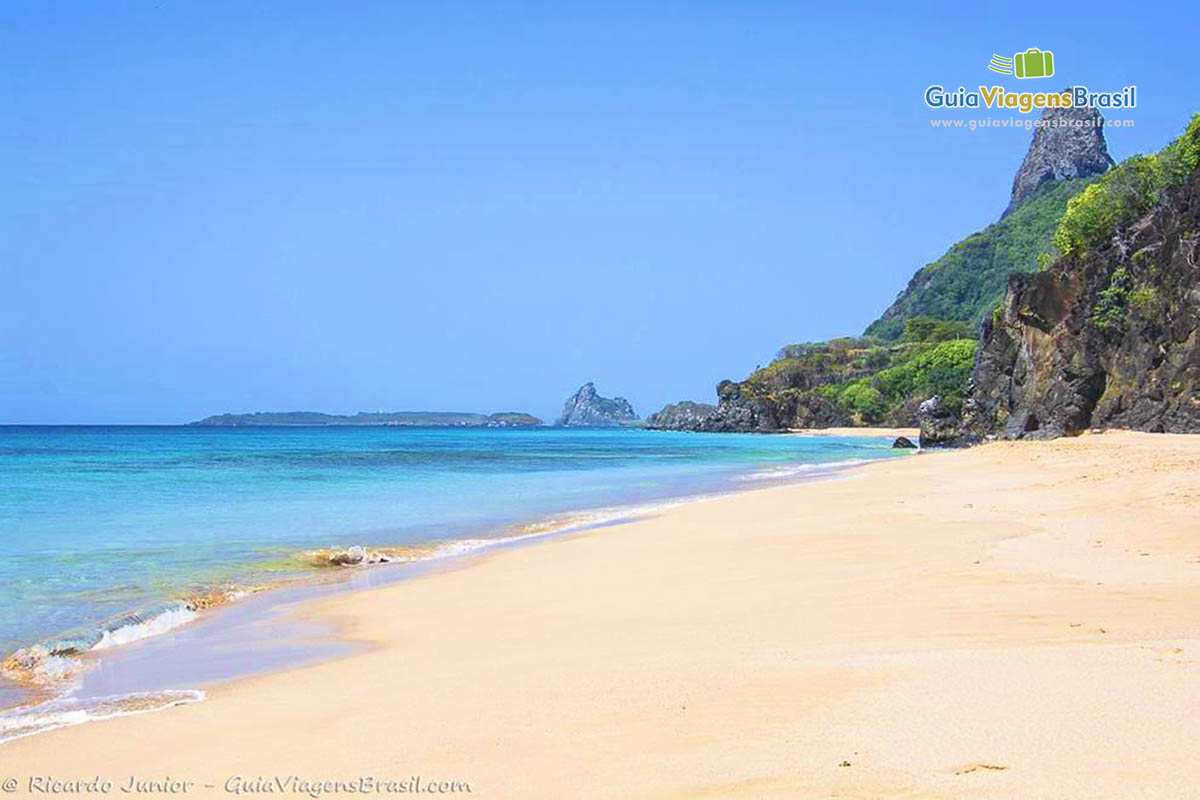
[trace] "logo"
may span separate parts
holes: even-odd
[[[961,84],[956,91],[949,90],[942,84],[932,84],[925,90],[924,99],[927,107],[941,109],[1010,109],[1025,114],[1058,108],[1124,109],[1137,107],[1137,88],[1134,84],[1117,91],[1091,91],[1087,86],[1075,85],[1056,91],[1009,91],[1000,85],[978,86],[978,91],[971,91]],[[1053,51],[1030,48],[1009,57],[993,54],[987,67],[991,71],[1019,79],[1048,78],[1055,75],[1056,67]]]
[[[1017,53],[1011,58],[1004,57],[994,54],[988,66],[990,70],[1001,74],[1012,75],[1019,79],[1050,77],[1054,75],[1054,57],[1052,51],[1043,51],[1036,48],[1031,48],[1023,53]]]

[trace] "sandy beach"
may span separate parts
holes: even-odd
[[[221,796],[296,776],[303,781],[410,780],[463,782],[480,798],[979,797],[1004,798],[1200,797],[1200,516],[1200,437],[1110,433],[1048,442],[998,443],[966,451],[929,453],[858,468],[839,479],[760,490],[677,506],[654,517],[494,553],[447,572],[313,602],[301,612],[335,620],[364,650],[339,660],[219,686],[202,703],[49,732],[0,746],[0,778],[17,777],[16,796],[28,792],[30,776],[111,780],[115,793],[131,779],[188,781],[188,794]]]

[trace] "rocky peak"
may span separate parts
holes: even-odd
[[[560,426],[587,427],[613,427],[636,421],[638,417],[627,400],[621,397],[607,398],[600,396],[592,382],[587,382],[566,401],[563,412],[556,424]]]
[[[1044,110],[1034,134],[1031,145],[1014,179],[1010,203],[1004,214],[1008,214],[1046,182],[1089,177],[1107,171],[1114,163],[1108,152],[1103,130],[1103,116],[1094,108],[1058,108]]]

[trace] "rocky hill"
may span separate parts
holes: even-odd
[[[562,414],[556,422],[558,426],[575,427],[614,427],[639,422],[638,417],[629,402],[622,397],[606,398],[599,395],[593,383],[588,382],[566,400]]]
[[[1036,129],[1031,145],[1014,179],[1009,205],[1004,213],[1005,217],[1035,194],[1044,184],[1054,181],[1067,181],[1102,174],[1115,165],[1108,151],[1101,124],[1103,119],[1096,110],[1085,108],[1047,109],[1041,116],[1042,126]]]
[[[1052,237],[1070,199],[1080,193],[1109,168],[1111,162],[1102,128],[1103,117],[1094,109],[1047,109],[1042,115],[1029,148],[1015,176],[1010,201],[1000,220],[952,246],[943,256],[919,270],[889,308],[865,330],[865,334],[888,340],[899,337],[906,319],[920,315],[978,325],[1002,298],[1011,272],[1031,272],[1037,268],[1039,255],[1052,250]]]
[[[787,429],[881,424],[903,426],[914,426],[919,402],[937,393],[952,401],[965,383],[974,356],[975,342],[965,325],[920,319],[910,320],[901,342],[881,343],[865,338],[848,338],[789,346],[780,351],[779,357],[741,382],[723,381],[717,386],[718,404],[714,406],[687,402],[670,405],[647,419],[647,427],[658,429],[716,431],[771,431]]]
[[[1031,272],[1054,251],[1053,237],[1070,201],[1096,182],[1111,164],[1097,111],[1047,109],[1015,177],[1008,208],[1000,221],[954,245],[943,257],[918,271],[890,308],[859,337],[785,347],[771,364],[754,372],[742,382],[724,381],[717,386],[718,405],[678,403],[648,418],[647,425],[654,428],[723,431],[766,431],[790,428],[880,424],[915,426],[919,404],[937,394],[952,414],[963,397],[977,342],[975,331],[1000,303],[1012,272]]]
[[[1200,118],[1197,114],[1181,137],[1156,155],[1131,157],[1071,202],[1056,231],[1055,243],[1062,256],[1036,275],[1012,275],[1004,302],[984,325],[980,350],[960,413],[934,398],[921,409],[922,445],[967,445],[988,437],[1045,438],[1108,426],[1148,431],[1200,432],[1200,209]]]

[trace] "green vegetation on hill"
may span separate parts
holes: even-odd
[[[1085,191],[1071,198],[1054,235],[1054,244],[1062,256],[1070,256],[1101,245],[1128,225],[1150,211],[1163,200],[1165,192],[1183,185],[1200,163],[1200,113],[1192,117],[1185,132],[1157,154],[1132,156],[1088,186]]]
[[[705,410],[672,406],[654,419],[654,426],[677,429],[766,431],[798,427],[883,424],[913,425],[921,402],[937,394],[950,411],[962,406],[977,349],[976,333],[987,318],[1002,318],[1000,303],[1014,275],[1046,269],[1062,255],[1096,240],[1114,217],[1124,218],[1146,209],[1165,187],[1175,186],[1200,158],[1191,138],[1175,143],[1168,155],[1127,166],[1106,178],[1112,163],[1100,125],[1102,118],[1096,109],[1046,110],[1015,179],[1009,206],[1000,220],[958,242],[938,259],[919,270],[889,308],[858,337],[784,347],[774,361],[742,381],[725,380],[717,385],[718,406]],[[1131,308],[1144,317],[1161,315],[1162,302],[1154,288],[1136,283],[1118,271],[1102,296],[1096,313],[1115,331]]]
[[[955,408],[961,405],[967,379],[972,365],[977,344],[977,340],[964,338],[933,344],[925,343],[893,353],[890,366],[870,376],[827,388],[828,395],[853,412],[857,421],[868,424],[889,421],[901,424],[908,423],[920,402],[938,394],[946,404]]]
[[[1047,182],[1006,217],[956,244],[943,256],[917,272],[906,288],[882,317],[867,328],[866,334],[886,340],[895,340],[903,333],[905,320],[914,316],[925,316],[977,325],[996,305],[1003,296],[1010,272],[1033,272],[1039,266],[1039,255],[1052,249],[1056,230],[1072,199],[1102,178],[1092,178]]]
[[[795,395],[810,392],[831,403],[846,423],[912,425],[918,404],[936,394],[953,407],[961,402],[977,344],[967,323],[918,317],[906,320],[898,342],[882,342],[871,337],[848,338],[786,346],[771,364],[757,370],[740,384],[743,396],[778,408],[796,406]]]

